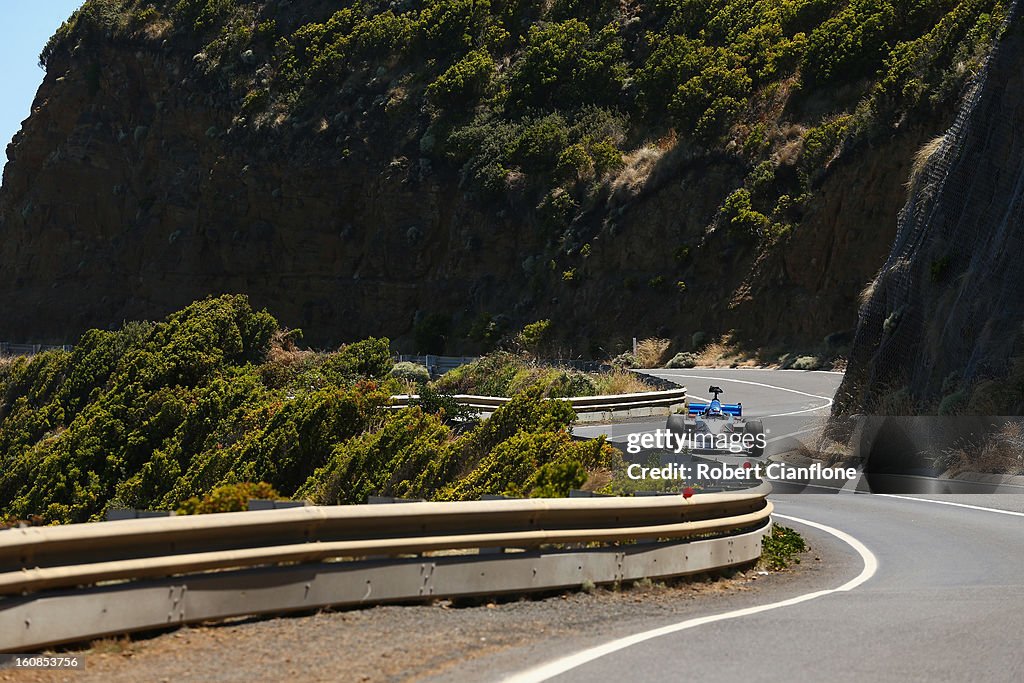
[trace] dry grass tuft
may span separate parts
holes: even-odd
[[[640,368],[657,368],[662,366],[672,341],[667,339],[653,338],[648,338],[639,342],[637,346],[636,359]]]
[[[910,175],[906,184],[908,191],[913,192],[921,176],[931,159],[942,146],[946,139],[944,134],[936,137],[925,143],[915,154],[911,169]]]
[[[858,297],[858,306],[862,309],[872,298],[876,290],[881,272],[881,270],[864,288],[860,293]]]
[[[623,369],[615,369],[607,373],[600,375],[598,379],[598,394],[605,395],[650,392],[656,389],[645,382],[641,376],[631,371]]]
[[[1024,474],[1024,424],[1015,421],[1006,423],[999,431],[989,437],[980,447],[973,445],[952,448],[945,451],[942,460],[947,466],[945,474],[951,477],[967,472],[1009,475],[1017,475]]]
[[[132,648],[133,642],[130,637],[124,636],[113,636],[95,640],[90,643],[89,654],[122,654],[126,653]]]
[[[589,472],[587,480],[582,486],[581,490],[588,491],[596,491],[601,489],[610,484],[613,478],[612,471],[605,469],[598,469]]]
[[[614,202],[621,203],[638,195],[660,159],[667,151],[659,146],[647,145],[625,155],[623,159],[624,165],[611,182],[611,197]]]
[[[271,338],[270,347],[267,354],[267,362],[284,367],[291,367],[301,362],[310,355],[312,351],[298,349],[291,338],[288,330],[277,330]]]
[[[704,346],[698,353],[699,359],[697,365],[702,367],[745,366],[758,366],[756,358],[746,356],[738,350],[730,334],[724,334],[719,339]]]
[[[820,462],[824,468],[837,468],[856,467],[861,463],[857,462],[853,446],[848,443],[838,441],[828,436],[828,416],[817,416],[810,427],[815,431],[792,438],[795,443],[789,452],[795,452],[809,459]]]

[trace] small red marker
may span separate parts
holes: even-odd
[[[682,494],[684,498],[684,499],[688,499],[694,495],[694,489],[691,487],[687,487],[683,490]]]
[[[743,464],[744,469],[745,468],[749,468],[748,469],[753,466],[751,464],[749,461],[745,461]]]

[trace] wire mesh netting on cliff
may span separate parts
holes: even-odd
[[[1003,36],[985,60],[949,131],[930,146],[931,154],[911,182],[908,200],[899,217],[897,233],[892,250],[861,310],[860,319],[847,374],[839,398],[839,411],[850,412],[878,407],[878,396],[902,386],[909,387],[916,398],[934,401],[980,378],[1004,375],[1024,318],[1024,269],[1019,267],[1024,248],[1020,227],[1024,221],[1024,137],[1019,133],[1024,120],[1024,45],[1018,3],[1012,3],[1003,27]]]

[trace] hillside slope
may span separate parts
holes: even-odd
[[[742,346],[817,345],[828,334],[839,344],[856,323],[857,296],[885,259],[915,152],[950,123],[960,91],[986,52],[1005,9],[994,0],[808,0],[618,1],[434,0],[424,3],[203,0],[89,0],[43,50],[46,75],[29,118],[9,149],[0,198],[0,339],[64,342],[87,328],[164,315],[208,294],[243,292],[317,344],[387,334],[407,351],[475,351],[525,322],[551,317],[568,353],[606,355],[619,351],[630,336],[670,336],[685,348],[695,331],[709,339],[731,330]]]
[[[915,413],[1013,415],[1024,414],[1024,307],[1020,294],[1023,288],[1024,220],[1024,142],[1019,134],[1024,117],[1024,30],[1017,5],[1004,35],[952,127],[934,145],[900,218],[899,235],[863,309],[849,368],[837,402],[837,412]]]

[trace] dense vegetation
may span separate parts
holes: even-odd
[[[448,499],[473,499],[484,493],[562,495],[616,464],[618,453],[603,441],[574,442],[566,429],[576,417],[568,403],[541,400],[538,390],[521,394],[478,427],[461,431],[446,424],[444,410],[419,406],[394,411],[386,406],[399,381],[387,376],[393,366],[387,339],[367,339],[325,354],[297,349],[294,333],[281,330],[270,313],[252,310],[246,298],[228,296],[200,301],[158,323],[130,323],[115,331],[90,331],[69,351],[52,351],[33,357],[0,360],[0,517],[41,515],[45,522],[70,522],[96,519],[111,507],[207,509],[224,507],[217,500],[238,498],[239,489],[224,489],[210,500],[211,491],[232,484],[263,482],[272,495],[307,496],[320,503],[360,503],[372,494]]]
[[[568,368],[545,365],[527,356],[506,352],[494,352],[473,362],[450,371],[434,382],[434,387],[449,394],[467,394],[510,397],[527,390],[537,389],[543,397],[559,397],[587,396],[654,391],[658,388],[644,382],[642,378],[628,370],[616,369],[605,372],[585,372]]]
[[[428,0],[422,3],[365,0],[304,3],[301,9],[255,0],[89,0],[45,47],[42,63],[93,35],[138,39],[174,34],[196,46],[195,67],[223,88],[236,103],[235,130],[337,135],[335,155],[342,159],[384,125],[398,155],[417,156],[460,170],[464,187],[483,197],[532,197],[538,221],[565,253],[580,255],[591,247],[573,225],[590,208],[629,189],[669,149],[685,156],[728,153],[750,170],[745,180],[724,202],[717,222],[740,237],[770,244],[798,226],[809,190],[841,150],[898,126],[909,117],[954,98],[989,46],[1007,10],[1003,0],[558,0]]]

